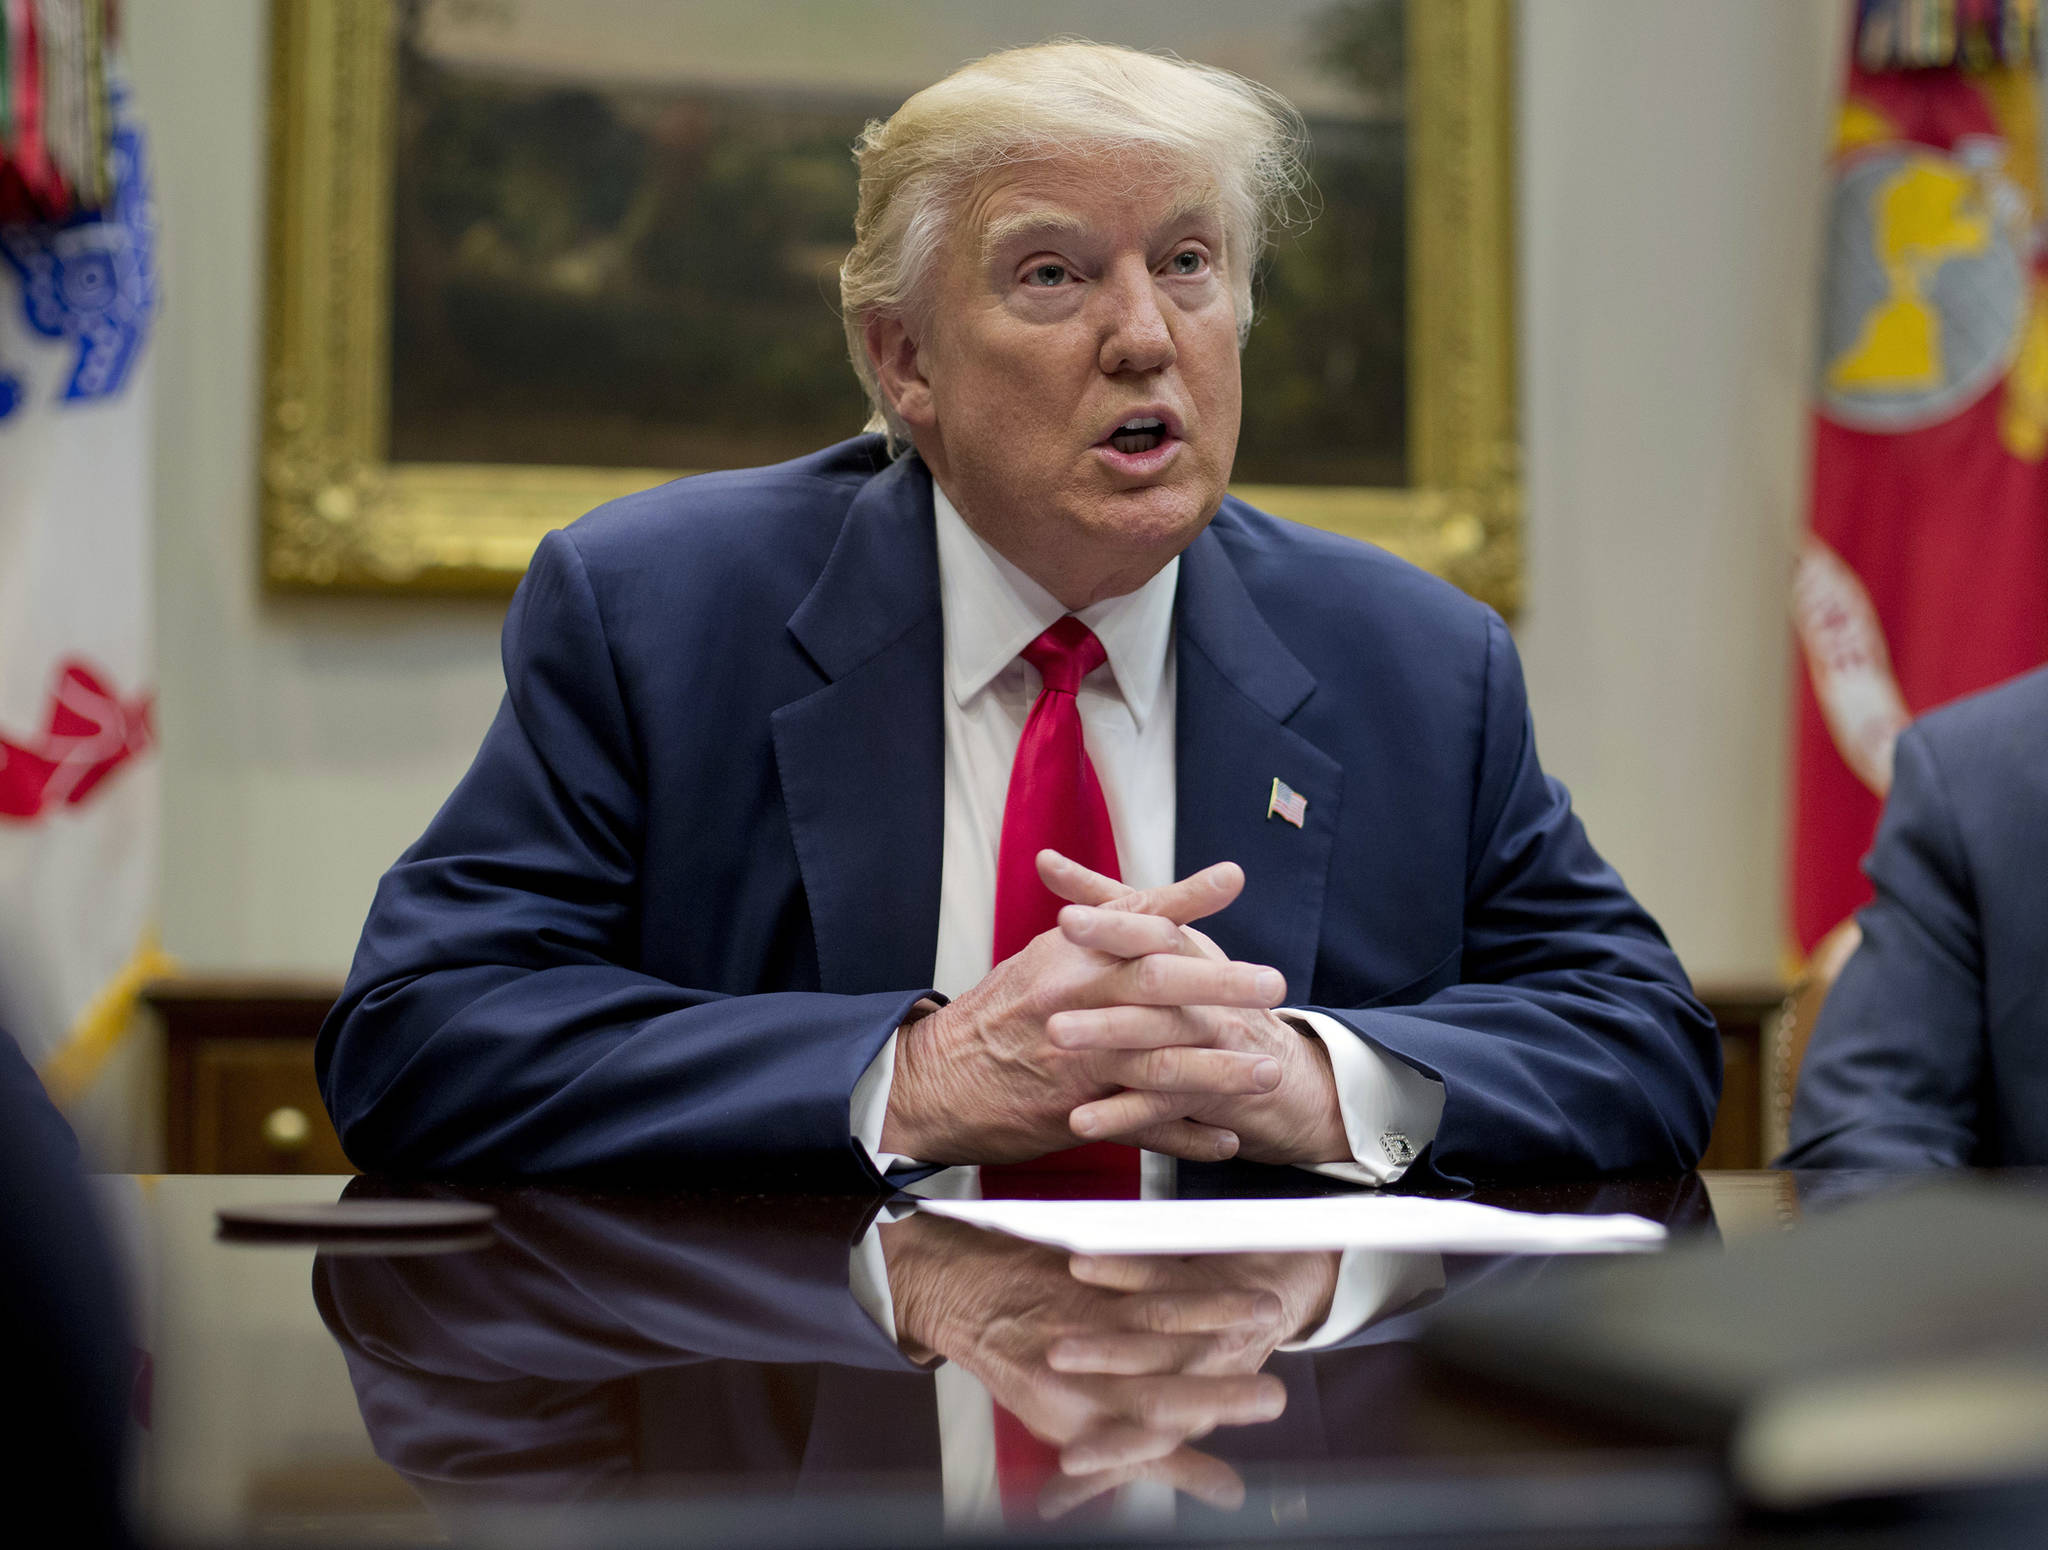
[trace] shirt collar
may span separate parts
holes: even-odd
[[[974,532],[935,480],[933,490],[948,690],[957,704],[965,706],[1017,657],[1023,648],[1067,612],[1057,599]],[[1180,561],[1177,555],[1137,591],[1093,604],[1077,615],[1100,639],[1122,698],[1138,726],[1142,729],[1155,703],[1163,679]]]

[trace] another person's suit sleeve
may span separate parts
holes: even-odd
[[[1471,823],[1462,951],[1444,970],[1458,980],[1411,1004],[1359,1009],[1317,1007],[1444,1084],[1446,1104],[1426,1160],[1436,1175],[1455,1181],[1487,1176],[1681,1171],[1695,1166],[1709,1139],[1720,1087],[1719,1034],[1656,925],[1590,843],[1563,787],[1540,769],[1519,660],[1498,618],[1490,621],[1479,776]],[[1415,1169],[1403,1182],[1425,1182],[1431,1170]]]
[[[133,1542],[125,1514],[124,1455],[127,1451],[129,1400],[136,1362],[121,1271],[83,1174],[78,1141],[11,1035],[0,1029],[0,1325],[7,1333],[7,1398],[24,1428],[8,1448],[9,1477],[61,1510],[68,1543],[123,1546]]]
[[[350,1158],[369,1170],[539,1176],[598,1169],[725,1165],[769,1160],[872,1172],[848,1133],[848,1097],[865,1066],[926,990],[859,996],[790,992],[736,996],[678,986],[638,970],[641,759],[591,587],[572,543],[556,534],[542,545],[508,615],[503,642],[508,693],[472,767],[425,832],[381,880],[347,985],[321,1033],[316,1058],[323,1095]]]
[[[1865,871],[1875,887],[1875,900],[1858,915],[1863,938],[1823,1005],[1802,1068],[1783,1167],[1890,1168],[1966,1167],[1975,1159],[1985,1067],[1983,955],[1976,897],[1943,773],[1924,727],[1912,727],[1897,741],[1893,784]]]

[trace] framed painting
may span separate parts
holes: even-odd
[[[1522,586],[1512,306],[1511,0],[1044,0],[1029,8],[973,0],[274,0],[262,492],[263,573],[275,589],[509,592],[542,534],[609,498],[685,472],[779,461],[855,433],[866,418],[836,315],[836,269],[851,237],[854,135],[959,60],[1062,33],[1159,48],[1236,69],[1283,92],[1307,118],[1318,204],[1313,222],[1283,237],[1258,276],[1235,491],[1275,514],[1384,544],[1512,613]]]

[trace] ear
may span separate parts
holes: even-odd
[[[884,312],[870,315],[863,329],[863,343],[882,392],[900,420],[914,431],[928,431],[936,425],[935,401],[917,342],[911,335],[907,324],[899,317]]]

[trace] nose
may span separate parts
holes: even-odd
[[[1099,293],[1104,312],[1098,365],[1105,374],[1157,371],[1173,363],[1177,354],[1172,332],[1149,266],[1136,256],[1114,268]]]

